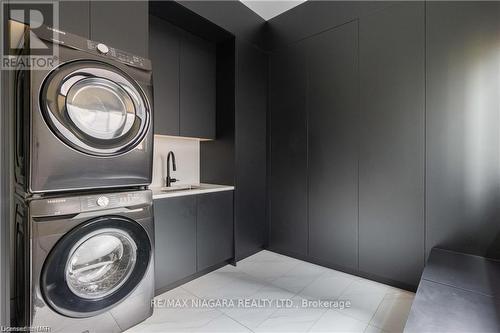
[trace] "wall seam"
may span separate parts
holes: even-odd
[[[361,148],[360,130],[361,126],[361,82],[360,59],[360,21],[361,20],[357,19],[357,62],[358,94],[358,104],[357,129],[358,133],[357,138],[357,270],[360,271],[360,170]]]
[[[423,221],[423,265],[425,266],[426,257],[426,253],[427,225],[427,1],[424,1],[424,94],[423,127],[424,142],[423,175],[423,214],[424,212]]]

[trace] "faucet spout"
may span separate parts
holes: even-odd
[[[175,154],[171,151],[170,150],[167,156],[167,175],[166,179],[165,184],[166,187],[170,187],[172,183],[177,182],[178,180],[174,178],[171,178],[170,173],[170,164],[172,160],[172,167],[173,171],[176,171],[176,167]]]

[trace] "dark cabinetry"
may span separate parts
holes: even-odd
[[[267,232],[266,223],[266,151],[267,83],[267,55],[246,42],[237,41],[236,46],[237,70],[236,75],[237,85],[235,119],[236,168],[235,215],[236,259],[241,258],[259,251],[265,245]]]
[[[155,199],[154,204],[155,232],[155,289],[159,292],[163,292],[168,287],[185,278],[189,277],[198,272],[233,258],[233,190],[197,195],[191,195],[160,199]]]
[[[301,42],[295,45],[272,54],[270,58],[270,80],[269,93],[271,134],[270,139],[270,173],[271,177],[269,181],[270,191],[270,247],[275,250],[302,255],[307,255],[308,232],[307,215],[307,115],[305,111],[306,107],[306,72],[304,47]]]
[[[155,235],[155,289],[159,290],[181,279],[196,273],[196,216],[197,212],[196,201],[196,196],[182,196],[155,200],[154,205]]]
[[[197,268],[199,271],[205,269],[229,259],[233,258],[233,191],[224,191],[221,192],[198,195],[197,212],[197,230],[196,234],[197,244]]]
[[[360,19],[360,83],[361,91],[359,185],[359,269],[364,272],[416,287],[424,262],[424,64],[425,36],[423,3],[401,3]]]
[[[307,59],[308,73],[307,108],[309,115],[308,138],[309,217],[309,256],[335,265],[352,269],[357,269],[358,239],[357,210],[358,186],[357,179],[358,85],[357,22],[353,22],[311,38],[307,42],[308,55]]]
[[[180,33],[178,29],[167,22],[154,16],[150,16],[150,56],[153,66],[154,92],[154,133],[166,135],[179,135],[179,65],[180,43]]]
[[[216,52],[215,45],[172,25],[166,21],[155,16],[151,15],[150,20],[150,54],[153,65],[155,96],[155,134],[202,138],[207,139],[215,139],[216,117]]]
[[[211,139],[215,139],[215,128],[216,116],[215,112],[216,102],[215,98],[216,94],[216,73],[215,69],[216,59],[215,45],[200,38],[188,33],[184,33],[181,39],[180,56],[180,120],[179,131],[181,136],[188,137],[195,137]]]
[[[115,1],[90,1],[90,33],[91,39],[105,43],[111,46],[131,53],[143,57],[148,57],[148,27],[149,9],[147,1],[122,1],[118,3]]]

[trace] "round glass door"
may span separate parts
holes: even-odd
[[[96,61],[75,61],[63,65],[51,72],[44,82],[40,97],[41,110],[47,123],[55,135],[68,145],[77,150],[88,154],[100,156],[115,156],[126,152],[135,147],[142,139],[150,127],[150,104],[140,86],[124,72],[111,65]]]
[[[100,78],[89,78],[80,80],[71,87],[66,97],[66,107],[69,117],[80,130],[91,137],[103,140],[107,140],[119,138],[129,132],[133,125],[135,120],[135,109],[133,101],[126,91],[118,85],[108,80]]]
[[[152,253],[151,243],[148,235],[144,228],[136,222],[122,216],[104,216],[83,223],[66,234],[59,240],[49,254],[43,266],[40,283],[42,294],[47,303],[56,311],[66,316],[78,318],[84,318],[97,315],[116,305],[128,296],[142,280],[150,264]]]
[[[137,246],[127,233],[117,229],[110,229],[97,232],[90,235],[79,243],[71,250],[65,271],[65,276],[69,289],[76,295],[83,298],[91,299],[95,299],[107,296],[111,294],[121,287],[131,274],[136,262],[136,258]]]

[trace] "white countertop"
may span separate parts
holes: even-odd
[[[203,183],[201,184],[192,184],[196,187],[192,189],[181,189],[173,191],[162,191],[162,188],[154,187],[149,188],[153,194],[153,199],[159,199],[173,197],[201,194],[214,192],[234,190],[234,186],[221,185],[211,184],[207,184]],[[176,188],[175,184],[172,188]]]

